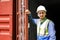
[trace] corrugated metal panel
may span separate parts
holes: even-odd
[[[12,13],[13,15],[12,10],[12,1],[14,0],[0,0],[0,40],[12,40]]]
[[[0,40],[12,40],[12,17],[8,15],[0,15]]]

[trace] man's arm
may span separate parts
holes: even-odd
[[[34,21],[31,13],[30,15],[29,13],[28,18],[29,23],[33,23],[34,25]]]
[[[26,8],[25,12],[28,17],[28,22],[30,23],[34,23],[33,18],[31,12],[27,9]]]
[[[55,27],[54,23],[51,21],[49,24],[48,30],[50,38],[48,39],[51,40],[56,40],[56,35],[55,34],[56,32],[54,27]]]
[[[36,25],[33,19],[31,12],[28,10],[25,11],[25,12],[28,17],[28,20],[30,24],[29,33],[29,40],[37,40],[37,32]]]

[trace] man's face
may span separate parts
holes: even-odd
[[[41,20],[42,19],[46,16],[46,12],[44,10],[40,10],[39,12],[38,10],[38,16]]]

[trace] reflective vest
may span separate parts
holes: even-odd
[[[37,22],[37,35],[43,36],[44,35],[48,35],[48,27],[49,19],[47,19],[41,24],[39,23],[41,23],[39,19]]]

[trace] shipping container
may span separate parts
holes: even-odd
[[[28,0],[0,0],[0,40],[28,40],[28,19],[26,18],[28,18],[26,14],[25,15],[25,10],[28,9]]]

